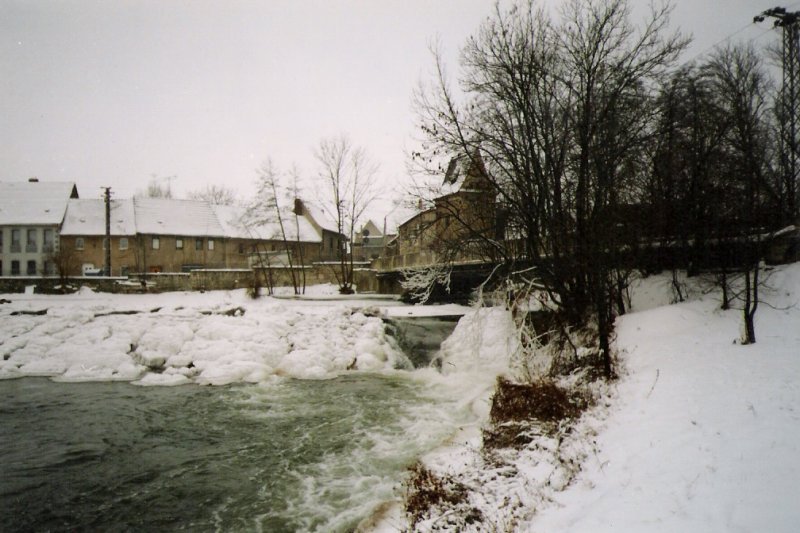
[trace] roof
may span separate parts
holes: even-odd
[[[259,223],[246,223],[246,208],[239,206],[226,206],[214,205],[213,209],[225,233],[225,236],[230,238],[276,240],[283,240],[280,227],[278,220]],[[298,240],[304,242],[321,242],[321,236],[307,218],[303,216],[298,216],[296,222],[293,214],[289,213],[284,220],[284,228],[287,240],[294,241]]]
[[[312,219],[312,223],[315,222],[322,229],[332,232],[337,233],[339,232],[337,224],[323,209],[316,205],[306,202],[302,202],[305,211]]]
[[[240,206],[218,206],[205,201],[167,199],[162,198],[136,198],[111,201],[111,234],[117,236],[131,236],[137,234],[275,240],[283,240],[280,226],[275,220],[246,226],[242,222],[247,208]],[[100,236],[105,235],[105,203],[103,199],[78,199],[74,184],[21,183],[0,183],[0,224],[42,224],[61,225],[61,235]],[[307,216],[296,217],[288,212],[285,222],[286,239],[293,241],[322,242],[321,233]],[[72,189],[76,196],[70,199]]]
[[[470,192],[485,191],[490,188],[489,184],[486,180],[486,171],[484,162],[479,150],[475,149],[473,155],[469,157],[462,155],[451,158],[439,191],[439,197],[447,196],[459,192]]]
[[[172,235],[218,237],[225,237],[225,231],[219,222],[211,204],[204,201],[167,199],[161,198],[133,198],[136,231],[141,234],[156,235]]]
[[[71,199],[68,204],[61,231],[61,235],[105,235],[105,203],[103,199]],[[121,236],[132,235],[136,233],[133,200],[112,200],[110,214],[110,231],[111,235]]]
[[[362,240],[367,239],[367,240],[372,239],[383,238],[383,234],[379,227],[372,219],[368,219],[356,233],[354,240],[356,243],[360,243]]]
[[[49,182],[27,181],[25,182],[0,182],[0,225],[12,225],[16,224],[35,225],[59,225],[63,221],[69,199],[78,197],[77,188],[73,182]]]

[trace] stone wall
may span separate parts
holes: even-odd
[[[68,293],[83,287],[88,287],[101,292],[124,293],[145,292],[141,280],[146,280],[147,292],[220,290],[244,289],[252,286],[255,275],[264,276],[261,271],[246,269],[200,269],[185,273],[151,273],[144,275],[139,274],[128,277],[107,277],[81,276],[67,278]],[[0,293],[24,293],[27,286],[35,286],[34,291],[38,293],[62,293],[62,280],[57,277],[33,277],[15,276],[13,277],[0,277]],[[306,286],[330,283],[336,285],[337,281],[336,276],[338,264],[320,263],[303,269],[295,268],[297,283],[302,283],[302,275],[304,271]],[[378,284],[373,270],[363,268],[354,270],[354,280],[359,292],[378,292]],[[271,277],[273,286],[292,286],[290,270],[275,268],[268,273]],[[264,287],[263,277],[259,280]]]

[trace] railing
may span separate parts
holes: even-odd
[[[22,249],[21,248],[21,244],[19,243],[12,243],[10,247],[10,252],[13,253],[21,253]]]
[[[36,253],[38,250],[37,245],[34,241],[34,243],[27,243],[26,246],[26,253]]]

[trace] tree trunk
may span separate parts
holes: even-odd
[[[752,344],[756,343],[754,320],[758,305],[758,287],[759,267],[757,262],[753,267],[745,272],[745,301],[743,309],[744,335],[743,344]]]

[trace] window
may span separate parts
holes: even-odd
[[[29,260],[28,262],[27,260],[27,265],[26,274],[29,275],[36,275],[36,261],[34,260]]]
[[[45,275],[50,276],[56,275],[56,271],[54,262],[48,260],[44,262],[44,271]]]
[[[209,239],[208,242],[208,249],[209,251],[213,251],[215,248],[214,249],[215,244],[213,239]],[[0,237],[0,247],[2,244],[2,240]]]
[[[84,242],[84,238],[82,237],[77,237],[75,240],[75,249],[78,250],[84,250],[85,243]]]
[[[198,238],[199,239],[195,239],[195,250],[198,251],[202,251],[203,247],[203,240]]]
[[[21,229],[11,229],[11,253],[21,253]]]
[[[20,262],[17,260],[12,260],[11,263],[11,274],[12,276],[16,276],[20,275]]]
[[[106,250],[108,247],[108,238],[104,237],[102,242],[102,246],[103,250]]]
[[[27,232],[26,248],[26,252],[30,253],[37,252],[37,241],[36,237],[37,229],[28,229]]]
[[[119,240],[119,250],[127,250],[128,248],[128,238],[126,237],[121,237]]]
[[[151,242],[151,246],[153,250],[157,250],[160,249],[160,239],[157,237],[153,237]]]
[[[54,237],[54,233],[52,229],[44,229],[43,234],[43,252],[53,252]]]
[[[176,238],[176,249],[180,249],[179,250],[183,249],[184,245],[183,240],[182,238]]]
[[[240,254],[244,254],[245,252],[245,248],[244,243],[239,243],[238,249],[238,253]]]

